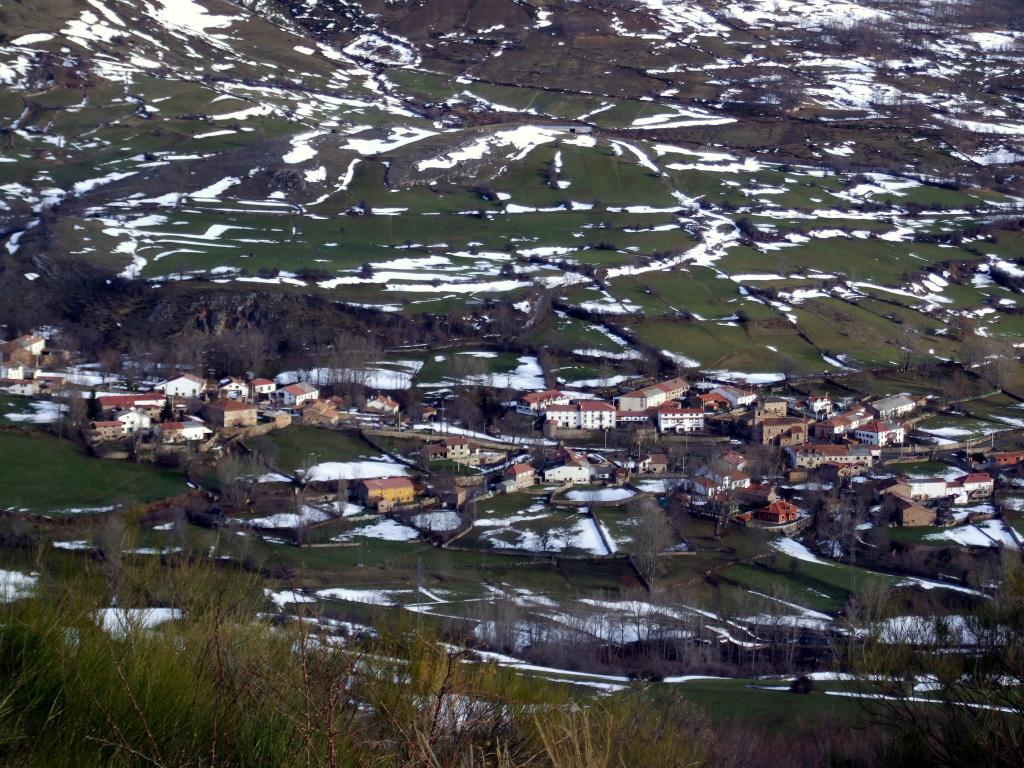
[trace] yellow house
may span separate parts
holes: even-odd
[[[394,505],[410,503],[414,500],[415,492],[412,480],[407,477],[388,477],[362,480],[358,488],[358,492],[361,499],[367,506],[389,508]]]

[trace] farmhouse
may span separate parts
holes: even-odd
[[[116,419],[122,426],[123,434],[132,434],[149,429],[151,422],[151,418],[142,410],[133,408],[125,411],[117,416]]]
[[[832,400],[826,395],[816,395],[812,394],[804,402],[807,412],[813,416],[816,420],[822,420],[831,417],[834,407]]]
[[[0,362],[0,379],[7,380],[20,380],[25,378],[25,366],[20,363],[11,361],[9,362]]]
[[[795,417],[771,417],[760,420],[756,427],[761,445],[769,445],[788,446],[806,443],[808,438],[808,427],[806,419]]]
[[[733,386],[722,386],[712,390],[710,394],[716,394],[723,398],[728,402],[731,409],[746,407],[753,404],[757,401],[757,397],[756,393]]]
[[[619,409],[625,411],[644,411],[652,408],[656,408],[667,402],[680,398],[689,390],[689,384],[683,379],[679,377],[646,387],[620,396],[614,399]]]
[[[837,415],[818,422],[813,427],[813,432],[816,437],[829,440],[839,440],[860,427],[874,420],[873,416],[864,409],[860,408]]]
[[[521,396],[516,402],[517,410],[527,414],[542,414],[550,405],[568,405],[570,401],[570,397],[559,390],[553,389],[530,393]]]
[[[1024,463],[1024,451],[1006,451],[1002,452],[994,452],[989,455],[988,459],[989,467],[993,469],[1001,469],[1018,466]]]
[[[254,378],[249,383],[250,390],[251,394],[259,398],[265,398],[270,396],[276,391],[276,385],[274,381],[264,378]]]
[[[934,501],[946,498],[952,495],[948,487],[947,481],[943,478],[908,479],[903,478],[885,485],[881,492],[892,494],[914,501]]]
[[[122,410],[133,408],[143,409],[149,412],[159,411],[166,401],[165,395],[157,393],[146,393],[144,394],[122,395],[111,395],[98,397],[98,401],[101,409],[105,411]]]
[[[323,400],[306,400],[301,407],[301,415],[302,423],[309,425],[325,424],[331,426],[335,425],[342,419],[342,415],[331,401]]]
[[[617,423],[615,406],[603,401],[595,400],[574,401],[568,405],[549,405],[545,412],[545,419],[564,429],[599,430],[613,429]]]
[[[219,381],[218,386],[218,393],[221,398],[226,398],[242,400],[248,400],[250,389],[248,383],[240,379],[232,377],[228,377]]]
[[[788,446],[787,451],[791,466],[800,469],[812,469],[829,464],[854,467],[861,470],[871,467],[875,459],[875,452],[865,446],[825,444],[821,445],[803,444],[795,446]]]
[[[870,402],[868,405],[872,412],[876,414],[878,418],[884,420],[898,418],[913,412],[916,406],[916,401],[905,393]]]
[[[531,465],[524,463],[516,463],[506,469],[503,473],[503,480],[508,484],[512,491],[521,490],[531,487],[534,483],[534,469]]]
[[[780,525],[796,521],[799,517],[799,509],[793,504],[784,500],[778,500],[773,502],[762,508],[757,510],[756,515],[757,519],[763,522],[774,525]]]
[[[46,346],[45,339],[37,335],[25,335],[6,342],[0,342],[0,358],[32,365],[36,364],[37,358],[44,353]]]
[[[90,423],[90,428],[93,433],[94,438],[100,440],[115,439],[121,437],[123,433],[123,426],[120,421],[112,420],[94,421]]]
[[[375,413],[383,415],[394,415],[398,414],[400,407],[397,401],[386,395],[382,394],[376,394],[366,400],[362,410],[369,413]]]
[[[698,398],[703,408],[707,411],[719,411],[731,409],[731,402],[720,394],[712,392],[699,395]]]
[[[543,479],[545,483],[556,483],[585,484],[591,481],[592,469],[588,460],[583,456],[567,449],[561,449],[560,454],[563,458],[562,463],[546,468],[543,473]]]
[[[314,401],[319,398],[319,390],[315,387],[305,382],[298,382],[287,386],[278,390],[278,395],[281,401],[285,406],[294,407],[301,407],[304,403]]]
[[[879,420],[874,420],[854,430],[854,438],[865,444],[881,447],[902,444],[905,438],[905,432],[902,426]]]
[[[157,424],[154,429],[154,434],[160,442],[167,444],[179,444],[202,440],[213,433],[202,421],[186,421],[184,422],[170,422]]]
[[[906,527],[932,526],[936,524],[938,516],[937,511],[929,508],[909,499],[898,496],[893,496],[896,512],[896,518],[900,525]]]
[[[666,404],[657,409],[658,432],[690,433],[703,430],[705,425],[704,413],[701,409],[693,408],[682,408]]]
[[[415,497],[415,489],[412,480],[407,477],[389,477],[387,478],[375,478],[362,480],[357,487],[357,494],[364,505],[375,508],[379,511],[388,511],[396,505],[411,503]]]
[[[986,473],[971,473],[948,483],[948,490],[954,494],[954,503],[963,504],[990,498],[994,491],[994,479]]]
[[[206,387],[206,382],[201,378],[190,373],[185,373],[163,382],[155,388],[169,397],[196,399],[202,395]]]
[[[205,418],[213,425],[223,428],[242,428],[256,426],[257,422],[257,410],[255,406],[230,399],[219,399],[206,405],[203,410]]]

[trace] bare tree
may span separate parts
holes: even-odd
[[[664,512],[658,504],[651,499],[646,498],[641,501],[634,539],[632,554],[638,570],[649,585],[653,585],[657,575],[657,559],[659,554],[673,543],[673,533],[665,518]]]

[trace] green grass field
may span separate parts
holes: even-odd
[[[75,445],[48,435],[20,433],[4,430],[0,434],[0,453],[3,457],[5,481],[0,488],[0,504],[7,507],[48,514],[59,514],[67,510],[98,508],[124,503],[148,502],[187,491],[184,477],[180,472],[122,461],[109,461],[92,458]]]

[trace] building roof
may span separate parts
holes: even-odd
[[[92,424],[93,428],[109,427],[113,427],[122,428],[123,424],[119,421],[114,420],[114,421],[107,420],[105,421],[93,421]]]
[[[696,416],[703,415],[703,410],[698,408],[684,408],[668,404],[664,404],[657,409],[658,414],[670,416]]]
[[[256,410],[256,406],[244,403],[237,400],[223,398],[212,402],[208,403],[206,407],[212,410],[223,411],[223,412],[232,411],[238,412],[243,411]]]
[[[191,422],[167,422],[157,425],[161,431],[181,431],[187,429],[208,429],[203,422],[189,421]]]
[[[959,478],[954,482],[960,485],[984,483],[990,483],[994,482],[993,478],[987,473],[971,473]]]
[[[781,499],[770,503],[759,512],[778,517],[786,517],[799,514],[799,508],[790,502]]]
[[[550,389],[541,391],[529,393],[522,396],[521,400],[529,404],[537,403],[552,399],[566,397],[562,391],[555,389]]]
[[[274,381],[264,378],[255,378],[250,381],[251,386],[261,386],[274,385]]]
[[[525,474],[533,474],[534,470],[532,465],[524,463],[516,463],[507,468],[504,473],[506,475],[512,475],[517,476]]]
[[[581,412],[588,411],[596,412],[600,411],[609,412],[616,412],[615,406],[606,402],[598,400],[585,400],[577,402],[578,408]]]
[[[102,396],[97,399],[101,408],[106,409],[131,407],[140,404],[162,402],[166,400],[165,396],[159,393],[141,393],[143,394],[123,395],[112,395]]]
[[[893,431],[899,428],[889,422],[879,420],[874,420],[857,428],[857,431],[875,433],[881,433]]]
[[[285,391],[294,396],[299,396],[304,395],[315,394],[319,391],[314,387],[305,382],[298,382],[281,388]]]
[[[881,411],[894,409],[911,406],[916,406],[916,400],[905,394],[898,394],[870,402],[869,405],[876,410]]]
[[[190,381],[197,384],[205,385],[205,380],[191,373],[186,372],[177,375],[165,381],[161,386],[176,380],[183,379]]]
[[[365,479],[361,483],[369,490],[383,490],[412,487],[413,483],[411,479],[403,476],[399,477],[373,478]]]

